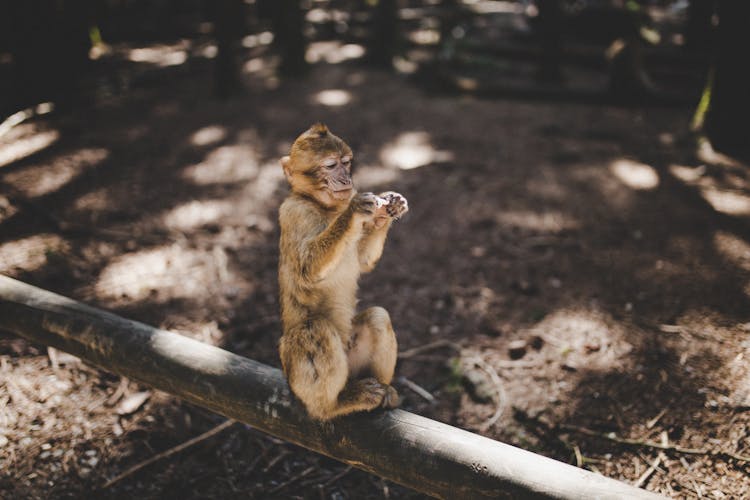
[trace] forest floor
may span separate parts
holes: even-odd
[[[352,63],[315,65],[307,79],[280,83],[269,76],[264,58],[246,61],[247,94],[224,102],[211,99],[210,62],[168,58],[180,48],[146,48],[77,111],[44,116],[14,127],[0,139],[0,272],[143,322],[185,334],[277,367],[280,326],[277,293],[277,209],[287,190],[278,161],[301,131],[320,120],[349,142],[355,152],[359,190],[395,190],[407,196],[412,211],[394,226],[379,267],[361,280],[361,306],[382,305],[390,311],[403,354],[396,372],[434,395],[432,404],[398,381],[405,409],[676,498],[748,498],[750,487],[750,173],[744,167],[698,161],[688,129],[691,107],[628,107],[555,101],[486,99],[426,92],[402,76],[373,71]],[[4,334],[0,338],[0,498],[174,498],[422,498],[407,489],[236,424],[209,439],[104,487],[107,481],[132,466],[221,424],[223,418],[150,388],[91,367],[68,355]],[[321,58],[336,61],[335,46],[322,46]],[[126,81],[127,92],[111,91]]]

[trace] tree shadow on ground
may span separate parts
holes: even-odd
[[[690,110],[654,110],[427,96],[398,78],[351,65],[322,65],[305,81],[283,83],[278,89],[221,103],[204,101],[197,81],[143,89],[107,110],[95,108],[67,118],[81,134],[63,133],[55,149],[2,171],[3,178],[36,166],[53,170],[61,157],[87,147],[108,150],[106,158],[53,191],[31,198],[36,205],[78,228],[61,234],[60,247],[35,249],[43,255],[38,266],[2,269],[16,277],[154,325],[172,328],[278,367],[276,348],[279,326],[276,278],[277,248],[276,208],[286,192],[277,162],[295,136],[313,121],[324,121],[356,150],[357,181],[362,190],[396,190],[408,197],[412,212],[394,227],[377,271],[362,278],[361,307],[379,304],[390,310],[402,350],[448,339],[481,356],[499,372],[510,406],[544,417],[553,425],[576,425],[627,436],[655,438],[663,430],[671,441],[700,448],[717,439],[729,446],[730,425],[747,425],[747,414],[735,414],[725,399],[738,372],[731,361],[738,355],[748,308],[746,257],[726,250],[750,243],[746,216],[722,214],[703,197],[704,186],[675,178],[672,165],[696,168],[682,142],[660,143],[660,134],[675,134]],[[333,463],[274,440],[236,430],[215,450],[209,448],[121,482],[110,494],[160,495],[181,483],[187,496],[266,492],[313,463],[332,478],[342,470]],[[100,422],[102,430],[84,441],[106,459],[91,479],[59,490],[75,492],[91,488],[127,465],[195,434],[214,421],[199,409],[157,397],[134,416],[116,417],[107,406],[83,417]],[[398,372],[432,391],[440,402],[431,406],[403,389],[408,409],[477,430],[493,409],[450,391],[449,351],[438,350],[399,362]],[[569,461],[571,454],[557,439],[534,437],[509,409],[487,435]],[[600,468],[614,477],[636,479],[632,451],[595,438],[569,437],[587,455],[609,464]],[[24,208],[0,222],[1,247],[56,230]],[[356,472],[323,489],[356,492],[360,498],[382,496],[384,485]],[[57,435],[41,433],[26,447],[24,462],[11,474],[50,469],[32,448]],[[542,338],[540,349],[528,349],[516,367],[507,352],[511,340]],[[685,479],[671,467],[650,486],[662,492]],[[87,375],[103,396],[112,395],[118,383],[113,379]],[[9,488],[16,493],[42,491],[43,483],[24,480]],[[2,350],[15,363],[24,364],[24,352]],[[79,414],[72,406],[57,417],[63,421]],[[732,488],[742,479],[736,467],[728,477]],[[705,482],[718,486],[718,476],[706,471]],[[666,408],[664,415],[650,428],[644,425]],[[390,493],[402,499],[410,494],[399,488]],[[205,483],[210,474],[227,480]],[[115,421],[125,432],[113,437]]]

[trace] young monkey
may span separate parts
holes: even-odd
[[[353,186],[351,174],[353,154],[347,144],[321,124],[316,124],[296,139],[289,155],[281,159],[284,172],[292,191],[280,208],[279,222],[281,227],[279,277],[283,333],[279,347],[282,366],[292,391],[303,403],[312,417],[322,421],[355,412],[372,410],[379,407],[392,408],[398,405],[398,394],[391,384],[397,358],[397,343],[387,310],[374,306],[355,315],[357,283],[360,273],[371,271],[379,259],[391,222],[408,212],[407,200],[400,194],[389,192],[377,196],[371,193],[357,193]]]

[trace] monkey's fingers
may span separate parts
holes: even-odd
[[[386,208],[389,215],[394,219],[398,219],[409,211],[407,199],[398,193],[392,192],[387,192],[382,194],[379,196],[389,201]]]
[[[356,212],[370,215],[374,214],[378,207],[378,203],[379,197],[378,197],[372,193],[367,192],[365,193],[359,193],[352,199],[351,204],[352,207]]]

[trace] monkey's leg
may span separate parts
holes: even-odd
[[[369,378],[348,382],[349,370],[346,352],[337,331],[328,322],[317,322],[311,327],[289,332],[282,337],[280,344],[280,352],[284,368],[292,391],[304,404],[311,416],[321,420],[327,420],[338,416],[360,411],[367,411],[383,406],[384,399],[388,392],[388,387],[373,378]]]
[[[382,405],[389,408],[398,407],[399,400],[398,393],[390,384],[394,375],[397,358],[397,343],[388,312],[383,307],[371,307],[358,314],[353,321],[352,332],[348,346],[347,354],[349,363],[350,377],[365,373],[371,375],[381,383],[387,386],[387,393]]]

